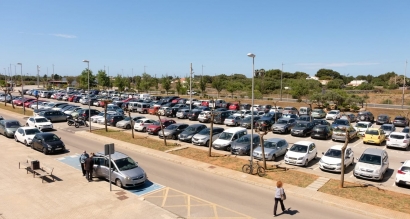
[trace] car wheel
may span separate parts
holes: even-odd
[[[142,130],[142,132],[146,132],[146,128],[144,127]]]
[[[116,179],[115,183],[116,185],[117,186],[121,188],[123,187],[121,180],[117,179]]]
[[[206,141],[205,146],[208,147],[209,145],[209,141],[210,140]]]
[[[16,136],[14,136],[15,141],[18,142],[19,142]]]
[[[304,164],[305,167],[309,166],[308,165],[308,160],[307,158]]]
[[[177,135],[172,135],[172,139],[175,140],[179,139],[178,138]]]
[[[43,152],[46,156],[48,153],[46,148],[43,148]]]
[[[132,126],[128,125],[127,124],[126,129],[131,129],[131,127]]]
[[[24,144],[27,146],[30,146],[26,140],[24,140]]]
[[[226,151],[231,151],[231,145],[228,145],[226,149]]]
[[[271,159],[271,161],[275,161],[276,159],[276,155],[273,155]]]

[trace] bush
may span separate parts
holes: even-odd
[[[382,101],[382,104],[392,104],[392,101],[390,99],[386,99]]]

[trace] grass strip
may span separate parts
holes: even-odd
[[[24,115],[23,110],[23,108],[17,107],[13,108],[11,104],[7,104],[7,106],[4,105],[4,103],[0,103],[0,109],[2,109],[13,112],[18,113]],[[32,111],[27,110],[27,107],[26,109],[26,115],[32,114]]]
[[[345,188],[339,188],[340,181],[332,179],[319,189],[319,191],[325,193],[349,199],[385,208],[405,213],[410,214],[410,195],[395,192],[381,189],[370,185],[363,185],[355,183],[345,182]]]

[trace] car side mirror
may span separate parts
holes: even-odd
[[[324,155],[324,152],[321,153]]]

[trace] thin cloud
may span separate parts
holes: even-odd
[[[356,66],[360,66],[377,65],[381,63],[373,62],[354,62],[350,63],[346,62],[342,62],[338,63],[301,63],[295,64],[299,66],[314,67],[339,67]]]
[[[78,37],[74,35],[62,34],[50,34],[50,35],[58,37],[67,38],[71,38],[69,39],[76,38]]]

